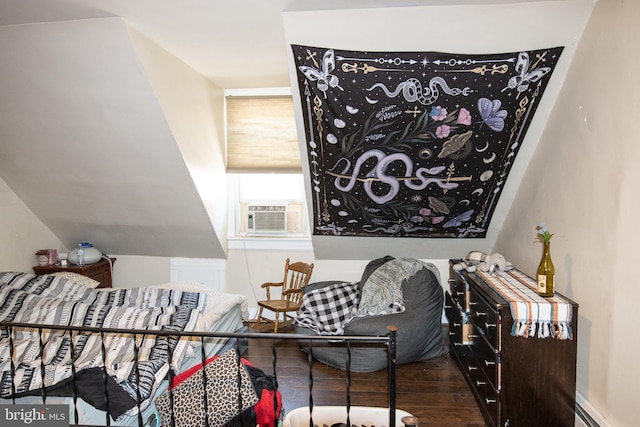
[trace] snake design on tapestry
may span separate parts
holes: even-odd
[[[431,183],[435,183],[442,188],[447,189],[457,188],[458,184],[449,182],[445,183],[439,178],[427,176],[440,173],[447,167],[443,166],[428,168],[421,167],[416,170],[416,176],[412,178],[413,168],[413,162],[407,154],[401,153],[387,154],[377,149],[373,149],[364,153],[357,159],[351,175],[346,175],[351,167],[351,162],[345,158],[340,159],[335,166],[344,161],[346,165],[341,172],[341,176],[337,176],[335,180],[335,187],[341,191],[348,192],[353,189],[357,181],[363,163],[374,157],[378,160],[376,164],[365,176],[363,185],[366,193],[372,201],[378,204],[383,204],[393,199],[399,193],[401,180],[410,188],[414,190],[421,190]],[[405,176],[400,178],[386,174],[387,169],[392,162],[400,161],[405,164]],[[389,185],[389,191],[383,195],[375,194],[372,187],[375,180]],[[342,179],[348,179],[347,185],[342,184]],[[416,179],[420,183],[415,183]]]
[[[411,102],[417,101],[423,105],[430,105],[437,101],[440,95],[439,87],[446,93],[453,96],[461,95],[468,96],[472,91],[468,86],[463,89],[457,88],[450,88],[446,82],[442,77],[433,77],[429,82],[428,88],[423,88],[422,84],[417,78],[411,78],[399,84],[394,91],[390,91],[383,83],[377,83],[366,90],[371,91],[378,87],[382,89],[389,98],[395,98],[401,92],[406,101]]]

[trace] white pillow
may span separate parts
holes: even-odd
[[[75,283],[91,288],[97,288],[100,284],[100,282],[78,273],[72,272],[55,272],[50,275],[61,277],[69,280]]]
[[[199,282],[170,282],[162,284],[156,284],[148,286],[154,288],[161,288],[177,290],[185,292],[198,292],[207,294],[205,309],[198,320],[197,331],[211,331],[213,326],[224,313],[240,302],[242,311],[242,319],[246,321],[249,317],[248,310],[248,303],[245,297],[239,294],[231,294],[214,290]]]

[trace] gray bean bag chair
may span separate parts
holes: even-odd
[[[400,364],[437,357],[446,353],[446,348],[442,325],[442,316],[444,301],[444,293],[436,275],[426,265],[422,268],[418,268],[410,277],[402,278],[399,284],[404,304],[404,311],[388,314],[378,314],[353,316],[344,326],[343,335],[356,335],[379,336],[388,334],[387,326],[393,325],[398,327],[397,338],[397,363]],[[351,357],[350,370],[356,372],[370,372],[388,368],[388,353],[386,348],[363,345],[351,345]],[[324,344],[299,338],[298,343],[303,350],[308,353],[311,346],[313,358],[328,365],[346,371],[347,349],[339,344]],[[388,256],[371,261],[364,270],[361,280],[356,284],[348,284],[343,281],[328,281],[312,283],[303,289],[305,296],[317,290],[329,289],[330,286],[356,286],[361,298],[364,286],[375,271],[394,258]],[[315,335],[322,332],[294,320],[296,334]],[[395,265],[404,259],[394,261]]]

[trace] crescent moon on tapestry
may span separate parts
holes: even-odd
[[[488,150],[489,144],[488,142],[485,142],[485,146],[482,149],[478,147],[477,149],[476,147],[476,151],[478,152],[482,152],[486,151],[487,148]]]
[[[483,158],[483,162],[486,164],[490,163],[494,161],[496,157],[496,153],[494,152],[487,158]]]

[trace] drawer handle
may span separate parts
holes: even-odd
[[[486,385],[488,383],[484,381],[477,380],[476,383],[477,387],[478,386]]]
[[[464,345],[460,342],[455,342],[454,345],[457,346],[462,346]]]
[[[454,332],[449,332],[449,336],[454,336],[457,334]]]
[[[480,312],[476,311],[476,316],[487,316],[487,313],[485,312]]]
[[[467,337],[470,338],[478,338],[482,335],[474,334],[467,334]]]
[[[463,296],[466,294],[463,292],[457,292],[456,295],[459,296]]]
[[[496,399],[486,398],[485,397],[485,402],[488,404],[494,404],[496,403]]]
[[[487,328],[492,327],[494,327],[495,329],[496,325],[495,323],[485,323],[485,325]]]
[[[444,305],[445,310],[446,309],[449,309],[453,307],[450,305]]]
[[[468,366],[468,371],[474,371],[478,369],[478,367],[474,366]]]
[[[478,302],[472,301],[471,302],[470,300],[469,305],[472,306],[478,305]]]
[[[491,360],[485,360],[484,362],[486,367],[490,366],[494,366],[496,364],[495,361]]]
[[[454,327],[459,327],[462,325],[459,323],[454,323],[456,322],[452,323]]]

